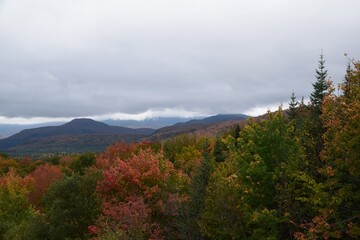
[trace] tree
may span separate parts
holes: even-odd
[[[166,141],[163,145],[164,156],[172,162],[174,163],[177,154],[181,153],[184,147],[195,146],[197,145],[198,141],[197,137],[195,135],[187,134],[184,134],[177,136]]]
[[[43,200],[45,215],[43,221],[39,221],[37,228],[46,229],[47,238],[54,240],[59,239],[83,239],[88,237],[88,226],[94,223],[96,217],[98,216],[100,208],[100,203],[95,194],[95,188],[101,176],[100,172],[89,172],[83,176],[75,174],[51,185],[44,197]]]
[[[91,153],[84,153],[80,155],[70,164],[70,167],[77,173],[81,175],[82,175],[85,173],[86,169],[95,164],[96,160],[96,158],[95,154]]]
[[[320,153],[323,149],[324,145],[323,135],[325,130],[323,125],[322,118],[322,107],[324,99],[329,93],[330,89],[331,82],[327,78],[327,70],[325,70],[325,61],[322,53],[321,52],[318,68],[315,75],[317,80],[313,85],[314,91],[311,93],[310,98],[311,102],[309,107],[307,113],[302,116],[303,127],[300,132],[305,140],[303,143],[307,156],[308,161],[313,165],[313,170],[311,174],[317,181],[321,181],[321,176],[318,172],[318,169],[322,167],[322,162],[320,158]]]
[[[246,231],[245,227],[248,217],[244,215],[248,206],[243,200],[241,196],[241,188],[239,178],[239,172],[237,168],[232,162],[228,161],[219,164],[219,166],[211,176],[208,185],[206,189],[205,208],[201,216],[200,225],[201,230],[204,235],[213,239],[246,239]]]
[[[199,222],[201,215],[203,212],[205,205],[206,188],[208,185],[209,180],[211,175],[214,170],[215,164],[214,158],[211,153],[211,149],[209,141],[206,138],[202,145],[202,156],[199,163],[194,170],[189,182],[189,186],[188,195],[189,197],[187,201],[184,201],[179,210],[181,216],[180,223],[181,239],[195,240],[199,240],[204,239],[200,231]]]
[[[10,170],[11,169],[18,169],[19,167],[19,165],[17,161],[13,159],[7,159],[0,157],[0,177],[6,175]]]
[[[185,180],[174,168],[170,161],[165,159],[161,152],[156,154],[150,149],[141,150],[137,153],[126,159],[117,159],[114,163],[113,167],[107,170],[103,174],[103,180],[98,183],[97,192],[103,201],[102,206],[102,212],[97,221],[97,224],[90,227],[92,233],[96,236],[101,237],[111,235],[118,236],[119,239],[165,239],[175,239],[177,235],[172,225],[176,218],[177,214],[177,208],[183,192],[181,182]]]
[[[54,166],[47,163],[46,164],[38,166],[35,170],[26,177],[27,178],[32,182],[32,187],[28,195],[29,200],[34,206],[39,207],[43,196],[48,189],[51,184],[60,180],[63,176],[62,172],[58,166]]]
[[[296,115],[296,110],[299,103],[296,100],[295,92],[293,91],[292,90],[291,96],[291,100],[289,104],[289,108],[288,115],[290,120],[291,120],[295,119]]]
[[[314,89],[310,96],[311,104],[316,110],[320,112],[324,97],[327,92],[329,87],[329,83],[327,81],[327,71],[325,68],[325,60],[323,55],[321,52],[320,59],[318,62],[318,69],[316,69],[316,73],[315,77],[317,78],[316,82],[312,84]]]
[[[342,88],[344,96],[347,97],[349,94],[350,87],[351,85],[351,81],[350,83],[351,79],[349,77],[351,70],[351,62],[348,62],[346,72],[343,83],[342,84]]]
[[[216,137],[214,146],[213,150],[213,154],[216,162],[221,162],[225,161],[225,160],[227,156],[227,147],[225,143],[223,142],[222,138],[218,137]]]
[[[304,202],[308,209],[299,227],[298,231],[294,234],[295,238],[300,240],[307,239],[359,239],[360,235],[360,210],[359,206],[360,200],[360,172],[358,167],[360,156],[359,150],[360,142],[360,116],[359,112],[360,106],[360,63],[352,61],[353,66],[347,69],[346,81],[341,84],[340,88],[344,90],[343,95],[338,95],[334,94],[335,88],[329,84],[329,93],[324,96],[321,112],[322,112],[321,118],[324,131],[321,137],[324,143],[319,156],[321,161],[315,168],[318,174],[315,178],[305,172],[302,173],[295,177],[293,182],[295,193],[300,201]],[[303,183],[300,188],[297,185],[301,180]]]
[[[35,214],[35,212],[27,198],[28,190],[28,183],[24,182],[22,178],[17,175],[14,170],[10,170],[7,175],[0,177],[0,239],[21,239],[22,233],[22,229]]]
[[[297,140],[293,138],[293,127],[285,119],[281,110],[273,114],[269,113],[269,118],[258,123],[251,121],[241,131],[236,146],[234,137],[229,136],[227,140],[229,152],[229,158],[219,166],[211,176],[207,191],[205,209],[201,221],[201,228],[204,234],[214,239],[279,239],[282,235],[285,239],[291,235],[290,221],[294,211],[291,207],[288,187],[290,171],[303,161],[303,156],[301,148]]]
[[[325,185],[332,194],[336,200],[328,204],[323,211],[327,213],[327,222],[332,226],[331,233],[337,233],[340,238],[353,239],[358,239],[360,236],[360,171],[359,165],[360,153],[360,91],[360,62],[353,62],[353,67],[347,73],[348,82],[347,91],[343,96],[337,96],[332,93],[325,99],[323,107],[323,117],[326,130],[324,135],[325,147],[321,154],[322,159],[326,165],[323,169],[323,173],[326,177]]]
[[[195,172],[201,163],[202,159],[202,153],[200,149],[199,148],[198,150],[196,145],[193,145],[189,146],[184,146],[175,156],[173,164],[176,169],[181,171],[187,175],[191,178],[194,176]]]

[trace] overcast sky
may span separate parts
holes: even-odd
[[[132,118],[139,119],[152,116],[182,116],[209,115],[221,113],[246,113],[255,115],[289,101],[293,89],[299,99],[303,96],[307,98],[312,90],[312,84],[319,55],[323,49],[329,75],[336,83],[343,79],[347,62],[344,53],[348,53],[350,58],[360,60],[360,0],[190,0],[8,0],[0,0],[0,123],[25,123],[68,119],[76,117],[113,118]]]

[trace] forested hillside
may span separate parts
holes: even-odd
[[[92,152],[96,153],[104,151],[106,147],[116,142],[137,142],[150,140],[153,141],[160,141],[182,134],[195,133],[198,131],[202,131],[201,135],[208,134],[218,135],[232,127],[233,122],[245,121],[249,116],[241,114],[219,114],[219,115],[207,117],[203,119],[194,119],[184,122],[180,122],[171,126],[164,127],[157,130],[149,128],[132,128],[116,126],[112,126],[90,119],[75,119],[69,122],[59,126],[48,126],[30,129],[26,129],[5,139],[0,139],[0,151],[15,156],[25,156],[40,157],[45,155],[82,153],[87,152]],[[218,128],[219,124],[223,129]]]
[[[360,62],[350,61],[345,77],[338,89],[328,79],[324,59],[321,55],[310,103],[298,102],[294,92],[290,100],[290,108],[284,112],[281,108],[260,121],[249,120],[244,127],[235,126],[231,132],[218,137],[209,137],[186,134],[173,137],[163,142],[125,143],[116,143],[100,154],[86,154],[56,157],[43,160],[13,159],[5,155],[0,156],[0,239],[95,239],[99,240],[122,239],[182,239],[191,240],[212,239],[216,240],[235,239],[360,239]]]

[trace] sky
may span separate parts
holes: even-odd
[[[255,116],[276,108],[281,104],[286,108],[293,90],[300,101],[302,95],[306,100],[311,92],[319,57],[323,50],[329,77],[336,83],[342,81],[348,60],[343,55],[348,52],[348,58],[360,60],[360,23],[360,0],[255,0],[251,1],[235,0],[39,0],[0,0],[0,123],[14,123],[25,124],[49,121],[61,121],[81,117],[91,117],[95,119],[138,119],[166,116],[205,116],[223,113],[243,113]]]

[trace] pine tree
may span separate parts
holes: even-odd
[[[351,71],[351,67],[350,62],[348,62],[346,72],[346,74],[344,78],[343,85],[344,96],[347,97],[349,94],[350,82],[350,78],[349,76]]]
[[[296,114],[296,109],[299,103],[296,100],[295,92],[293,91],[292,90],[291,99],[291,100],[289,104],[289,110],[288,115],[290,120],[293,120],[295,118]]]
[[[220,137],[217,137],[215,140],[215,142],[213,150],[213,154],[216,162],[221,162],[225,161],[227,154],[227,147],[225,143],[224,143]]]
[[[326,80],[327,76],[327,71],[325,68],[325,61],[324,56],[321,52],[320,59],[318,62],[318,69],[316,69],[316,74],[315,76],[317,80],[316,82],[312,84],[314,89],[314,90],[311,94],[310,98],[311,102],[311,105],[320,111],[321,111],[321,107],[322,105],[323,99],[329,87],[329,85]]]
[[[314,170],[314,174],[318,175],[315,169],[322,165],[320,158],[320,153],[324,146],[324,142],[322,137],[324,130],[321,118],[322,112],[322,107],[325,96],[329,93],[330,85],[330,81],[327,80],[327,71],[325,68],[325,60],[323,55],[321,51],[320,59],[318,62],[318,69],[316,69],[316,74],[315,76],[317,80],[313,85],[314,89],[310,96],[311,103],[309,107],[310,111],[310,116],[308,126],[309,127],[308,131],[310,138],[308,140],[309,144],[308,149],[310,154],[308,159],[313,162]]]
[[[238,123],[235,127],[233,136],[235,140],[236,138],[236,141],[239,137],[240,133],[241,128],[240,130],[240,126]]]

